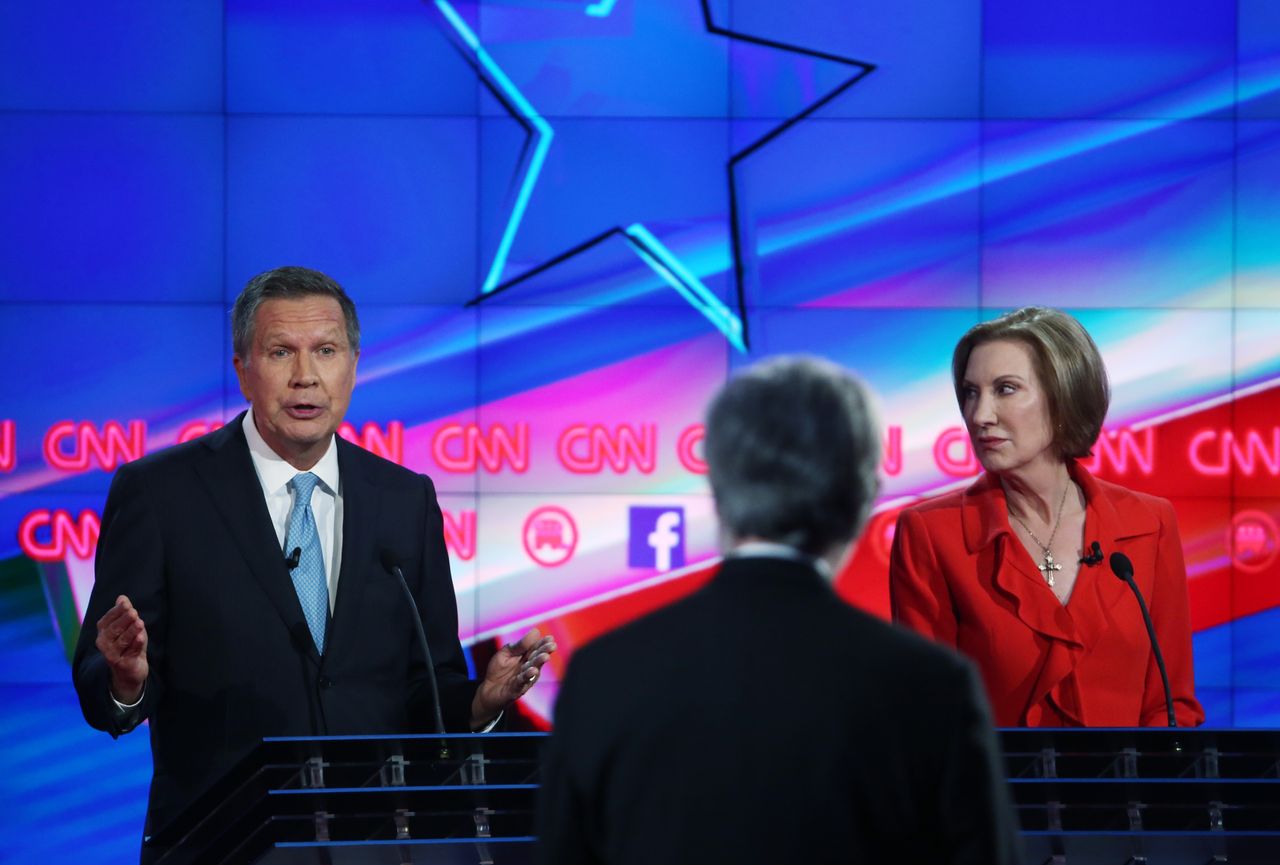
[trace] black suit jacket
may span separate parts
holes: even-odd
[[[109,693],[109,668],[95,647],[96,623],[120,594],[128,595],[148,626],[150,671],[140,715],[149,719],[154,769],[147,819],[148,833],[159,831],[266,736],[431,732],[431,699],[409,609],[396,578],[383,569],[380,552],[387,549],[398,560],[420,609],[440,683],[442,710],[449,729],[467,730],[476,683],[469,681],[457,631],[456,604],[442,532],[442,518],[431,481],[340,439],[336,442],[343,501],[343,532],[337,596],[322,658],[312,641],[269,516],[241,424],[242,416],[216,432],[120,467],[108,493],[96,559],[96,580],[73,662],[73,675],[84,715],[91,725],[117,735],[125,732]]]
[[[578,652],[571,664],[555,708],[555,728],[545,761],[539,810],[540,860],[548,865],[647,863],[914,862],[1013,865],[1018,843],[987,709],[976,677],[962,658],[844,604],[809,564],[783,559],[728,559],[710,585],[688,598],[603,637]]]

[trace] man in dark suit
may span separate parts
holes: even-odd
[[[862,385],[832,364],[806,359],[781,359],[757,366],[729,383],[711,405],[705,429],[706,459],[726,551],[724,563],[707,588],[599,639],[575,654],[559,695],[543,776],[538,819],[541,861],[550,865],[649,863],[917,862],[1013,865],[1018,844],[987,708],[975,675],[962,658],[844,604],[830,586],[876,495],[880,432]]]
[[[469,681],[457,631],[457,614],[438,504],[431,481],[335,437],[355,384],[360,329],[354,306],[339,284],[315,271],[287,266],[254,277],[237,299],[233,312],[234,366],[250,410],[213,433],[121,467],[109,491],[96,560],[96,581],[74,658],[73,677],[88,723],[117,737],[149,718],[154,769],[147,820],[147,834],[159,831],[266,736],[431,732],[434,706],[409,606],[389,565],[398,565],[416,599],[439,683],[440,709],[448,730],[482,730],[532,685],[555,643],[533,631],[495,655],[482,682]],[[144,844],[144,862],[159,853]]]

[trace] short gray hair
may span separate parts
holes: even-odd
[[[339,303],[344,316],[348,341],[352,352],[358,351],[360,343],[360,327],[354,303],[339,284],[326,274],[305,267],[283,266],[256,275],[248,282],[235,301],[232,312],[233,350],[243,360],[247,360],[253,339],[256,314],[263,302],[272,299],[295,299],[316,296],[332,297]]]
[[[802,356],[784,356],[761,362],[729,381],[708,409],[704,446],[717,512],[723,527],[737,538],[754,537],[791,546],[811,555],[823,555],[835,545],[853,540],[862,529],[879,488],[878,472],[882,433],[867,388],[850,372],[828,361]]]

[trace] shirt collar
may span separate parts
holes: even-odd
[[[283,491],[299,471],[271,449],[256,427],[251,406],[242,422],[251,457],[266,495],[274,495]],[[332,439],[320,460],[309,471],[317,476],[324,487],[335,496],[339,488],[339,473],[337,451]]]
[[[741,544],[724,554],[724,559],[771,558],[778,558],[808,563],[825,579],[830,582],[832,578],[831,569],[827,562],[819,557],[811,556],[793,547],[783,544],[765,541],[754,541]]]

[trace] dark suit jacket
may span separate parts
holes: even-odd
[[[1009,525],[1005,495],[997,479],[984,475],[966,490],[939,497],[904,510],[898,520],[890,566],[890,588],[894,619],[974,659],[983,676],[998,724],[1005,726],[1120,726],[1167,724],[1163,687],[1138,604],[1129,587],[1113,575],[1106,560],[1094,567],[1082,566],[1067,606],[1060,602]],[[1168,501],[1095,479],[1075,463],[1070,470],[1086,496],[1085,545],[1097,540],[1106,557],[1121,551],[1133,561],[1135,579],[1149,607],[1168,670],[1179,726],[1202,724],[1205,715],[1195,696],[1186,574],[1174,510]]]
[[[560,693],[544,770],[538,820],[541,862],[552,865],[645,863],[924,862],[999,865],[1016,862],[1017,839],[987,711],[975,676],[962,658],[850,607],[806,563],[772,558],[728,559],[706,589],[593,642],[575,655]]]
[[[398,583],[380,564],[380,550],[390,550],[398,560],[419,606],[438,674],[446,726],[467,730],[475,683],[469,681],[457,633],[456,604],[442,532],[442,519],[431,481],[340,439],[336,443],[343,499],[342,554],[336,601],[323,659],[310,637],[238,419],[220,430],[120,467],[109,490],[96,559],[96,580],[72,666],[75,684],[87,722],[116,736],[124,732],[109,694],[109,669],[95,646],[96,622],[121,594],[127,594],[147,624],[150,670],[141,710],[149,720],[154,769],[147,819],[148,832],[158,831],[266,736],[431,732],[431,702],[409,608]]]

